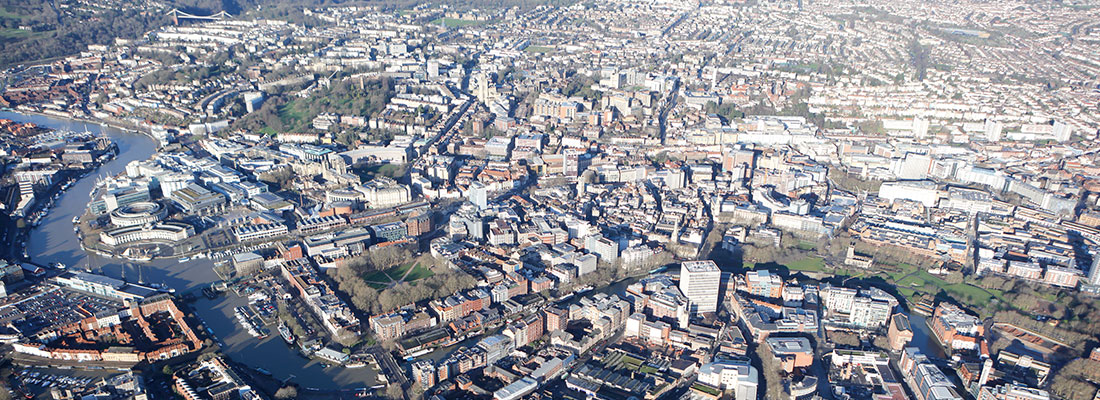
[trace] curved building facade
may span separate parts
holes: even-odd
[[[175,222],[167,222],[154,225],[143,225],[118,228],[106,231],[100,233],[100,240],[105,244],[111,246],[116,246],[132,242],[143,241],[174,242],[181,241],[195,234],[194,228],[187,224]]]
[[[167,215],[167,208],[158,203],[154,202],[137,202],[132,204],[118,208],[110,213],[110,220],[113,225],[119,227],[129,227],[156,223],[164,219]]]

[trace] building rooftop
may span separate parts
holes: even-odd
[[[772,349],[774,354],[812,353],[813,351],[810,341],[808,339],[799,337],[793,337],[789,338],[785,337],[770,337],[765,340]]]
[[[682,269],[691,272],[719,272],[720,270],[714,261],[707,260],[701,261],[684,261],[682,264]]]

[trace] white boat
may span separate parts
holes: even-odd
[[[184,263],[190,261],[190,258],[188,257],[182,257],[178,259],[179,264],[180,263]]]
[[[278,327],[280,334],[283,338],[288,344],[292,344],[295,339],[291,331],[287,325],[280,320]]]
[[[128,248],[122,252],[123,258],[133,261],[150,261],[154,258],[148,252],[135,250],[134,248]]]
[[[268,335],[268,331],[254,322],[251,312],[246,307],[237,307],[233,310],[238,321],[246,330],[251,336],[259,338],[266,338]]]

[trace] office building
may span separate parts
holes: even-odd
[[[757,396],[757,389],[759,382],[758,370],[748,364],[729,361],[717,361],[702,365],[699,370],[698,381],[715,388],[734,392],[734,400],[755,400]]]
[[[716,264],[708,259],[701,261],[686,261],[681,264],[679,287],[681,291],[690,301],[690,309],[693,314],[712,312],[717,311],[719,289],[721,278],[721,272]]]
[[[488,188],[483,184],[479,182],[473,182],[470,186],[467,192],[468,200],[475,205],[479,209],[483,209],[487,208],[488,200]]]

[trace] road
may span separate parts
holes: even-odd
[[[392,355],[392,352],[386,350],[381,347],[376,346],[366,350],[375,358],[381,370],[380,373],[384,375],[388,381],[388,385],[397,385],[401,387],[405,400],[411,400],[409,393],[409,379],[404,375],[404,370],[397,362]]]
[[[667,119],[668,115],[675,107],[678,101],[678,84],[674,87],[668,100],[660,112],[658,119],[661,141],[662,145],[666,144],[667,136]]]

